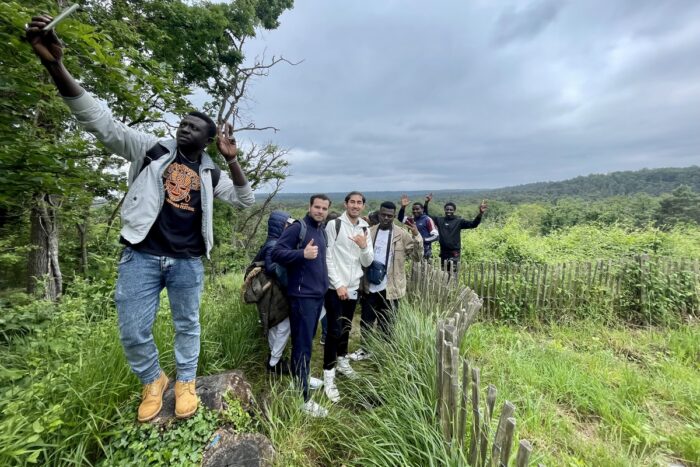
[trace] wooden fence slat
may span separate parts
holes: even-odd
[[[573,291],[573,299],[572,310],[576,308],[580,291],[580,282],[581,284],[580,275],[580,263],[576,262],[575,275]]]
[[[492,287],[493,285],[492,297],[493,309],[491,314],[493,318],[500,315],[497,312],[498,305],[497,296],[497,284],[498,270],[496,261],[494,261],[493,266],[493,270]]]
[[[480,371],[478,367],[472,367],[472,409],[473,415],[469,459],[469,464],[475,467],[478,459],[478,454],[479,440],[481,436],[481,413],[479,407],[479,403]]]
[[[492,317],[491,308],[492,302],[490,294],[490,284],[491,268],[489,263],[485,263],[485,271],[484,282],[485,280],[484,289],[484,299],[485,313],[490,317]]]
[[[489,383],[487,390],[486,406],[482,423],[482,429],[479,453],[480,453],[478,465],[485,466],[487,461],[488,453],[489,453],[488,448],[490,429],[490,425],[494,410],[497,393],[496,387]]]
[[[498,465],[498,462],[501,457],[506,434],[506,422],[514,415],[515,407],[510,401],[506,400],[503,405],[499,419],[493,443],[491,455],[492,465]]]
[[[543,285],[543,289],[542,308],[548,309],[547,293],[548,289],[547,284],[548,274],[548,264],[546,263],[544,264],[543,273],[542,283]]]
[[[516,419],[511,417],[507,419],[505,429],[505,434],[502,448],[501,452],[499,466],[507,467],[511,453],[512,445],[516,424]]]
[[[471,287],[471,274],[472,264],[471,262],[467,262],[466,261],[464,270],[465,274],[465,282],[464,282],[467,287]]]
[[[461,401],[459,419],[459,427],[457,431],[458,440],[460,448],[463,448],[466,436],[466,425],[468,406],[469,386],[470,382],[468,361],[465,358],[462,362]]]
[[[482,261],[480,264],[480,270],[479,291],[479,295],[481,298],[485,300],[484,293],[484,264]]]
[[[528,275],[530,267],[529,263],[526,263],[521,271],[523,275],[518,275],[519,282],[519,286],[518,295],[516,301],[518,308],[522,309],[523,306],[527,306],[528,279]]]
[[[495,386],[489,384],[487,390],[487,398],[488,416],[489,422],[492,417],[495,405],[497,394],[497,390]]]
[[[534,271],[535,269],[533,265],[528,265],[527,269],[525,272],[525,290],[523,298],[523,305],[524,305],[526,309],[529,302],[530,292],[531,287],[530,286],[530,271]]]
[[[436,342],[437,364],[437,379],[436,383],[437,391],[436,390],[438,408],[437,409],[438,417],[440,418],[442,414],[442,409],[444,402],[442,397],[443,377],[444,370],[443,351],[444,348],[443,343],[445,339],[444,328],[444,322],[440,321],[438,325],[438,329]]]
[[[454,440],[458,433],[458,416],[460,396],[459,375],[459,349],[457,346],[453,346],[451,350],[451,374],[450,407],[450,426],[451,436],[447,438]]]
[[[525,303],[529,308],[529,317],[534,319],[534,315],[537,311],[535,306],[530,307],[529,305],[532,300],[535,296],[537,288],[536,279],[539,269],[538,265],[532,265],[531,270],[531,278],[526,281],[526,285],[527,289],[526,294]]]
[[[443,434],[446,440],[451,439],[451,419],[450,408],[452,400],[451,389],[451,380],[450,375],[452,374],[451,343],[447,341],[443,341],[443,370],[441,391],[442,403],[440,421],[441,421]]]
[[[540,271],[541,269],[538,265],[537,269],[536,292],[535,308],[538,315],[536,316],[542,316],[539,314],[540,302],[540,276],[541,272]]]
[[[504,294],[503,293],[504,299],[504,303],[509,303],[510,292],[512,287],[511,278],[512,277],[511,270],[513,269],[513,265],[509,262],[506,262],[505,267],[505,271],[506,271],[505,275]]]
[[[529,464],[529,458],[531,454],[532,450],[532,446],[529,441],[525,440],[520,440],[519,447],[516,459],[516,467],[527,467]]]

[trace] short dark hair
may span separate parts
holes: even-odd
[[[310,199],[309,206],[313,205],[315,199],[317,199],[324,200],[329,202],[329,207],[330,207],[332,203],[328,196],[324,194],[315,194],[310,197]]]
[[[329,212],[326,218],[326,222],[328,222],[336,219],[341,216],[340,215],[339,213],[335,211],[330,211],[332,212]]]
[[[419,206],[423,208],[423,206],[424,208],[423,203],[419,202],[414,202],[413,205],[414,206],[418,205]]]
[[[369,213],[367,217],[369,221],[369,225],[371,226],[379,224],[379,212],[377,211],[373,211]]]
[[[382,208],[394,210],[395,211],[396,210],[396,206],[393,202],[389,201],[385,201],[380,204],[380,209]]]
[[[360,195],[362,198],[363,204],[366,204],[366,199],[363,193],[362,193],[358,191],[352,191],[346,195],[345,200],[346,204],[349,201],[352,196],[356,195]]]
[[[208,135],[211,139],[216,135],[217,127],[215,123],[209,116],[202,112],[197,111],[193,111],[186,114],[188,115],[196,117],[201,119],[207,123],[208,129]]]
[[[446,208],[448,206],[452,206],[456,211],[456,206],[454,202],[450,201],[446,202],[448,203],[445,203],[444,207]]]

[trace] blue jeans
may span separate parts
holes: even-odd
[[[121,343],[130,367],[144,385],[156,380],[161,372],[158,357],[158,350],[155,344],[152,331],[159,305],[160,292],[166,287],[168,295],[175,332],[175,342],[174,349],[178,381],[192,381],[196,376],[200,344],[199,306],[204,280],[204,268],[200,258],[177,259],[142,253],[128,247],[123,250],[118,269],[118,277],[115,294]]]

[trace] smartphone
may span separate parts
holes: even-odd
[[[80,6],[78,4],[74,4],[61,12],[48,24],[43,28],[43,31],[49,31],[53,29],[62,21],[67,17],[74,12],[79,9]]]

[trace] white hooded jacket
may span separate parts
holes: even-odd
[[[80,96],[63,99],[81,125],[103,143],[108,149],[131,163],[128,176],[129,188],[121,210],[122,223],[121,236],[133,245],[143,240],[156,220],[164,201],[163,173],[176,156],[176,140],[160,140],[154,135],[138,131],[113,118],[109,109],[99,103],[88,92],[83,92]],[[237,207],[243,208],[251,206],[255,199],[249,183],[243,186],[235,186],[225,171],[221,171],[219,182],[216,187],[212,186],[211,172],[218,167],[204,151],[200,164],[202,220],[202,233],[208,258],[214,244],[213,227],[213,199],[217,198]],[[166,151],[165,155],[152,163],[142,170],[147,151],[159,142]]]
[[[326,259],[330,284],[330,288],[335,290],[344,286],[350,291],[358,289],[363,275],[363,267],[367,267],[372,263],[374,254],[371,237],[369,235],[369,225],[362,219],[358,219],[357,224],[353,225],[345,211],[340,217],[340,229],[337,234],[335,221],[330,221],[326,227],[328,242]],[[351,238],[359,234],[367,234],[367,246],[362,250]]]

